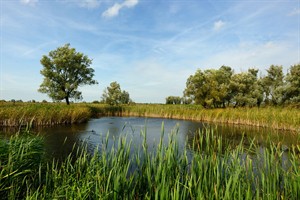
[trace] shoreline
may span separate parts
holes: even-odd
[[[170,105],[148,104],[125,105],[117,106],[110,106],[102,104],[74,104],[69,106],[62,104],[38,104],[22,103],[24,104],[12,105],[0,104],[0,127],[42,126],[47,126],[82,123],[86,122],[92,118],[96,118],[104,116],[144,117],[187,120],[214,123],[235,125],[239,126],[241,125],[266,128],[271,128],[277,130],[290,131],[300,133],[300,109],[280,108],[273,107],[257,108],[242,108],[208,109],[204,109],[196,105]]]

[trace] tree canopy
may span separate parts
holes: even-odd
[[[259,70],[255,69],[248,69],[248,71],[239,73],[234,73],[232,69],[227,66],[223,66],[218,69],[209,69],[203,71],[199,69],[187,79],[186,86],[184,93],[184,99],[189,100],[193,103],[202,105],[204,107],[209,108],[224,107],[230,105],[235,107],[252,106],[259,106],[263,103],[266,105],[280,105],[288,103],[300,103],[300,64],[291,66],[286,76],[285,77],[282,66],[271,65],[266,71],[267,72],[266,76],[259,77],[258,74]]]
[[[107,87],[104,91],[102,97],[102,102],[106,103],[110,105],[127,104],[131,102],[130,96],[128,92],[124,90],[122,92],[120,85],[120,84],[115,81],[109,84],[111,85]]]
[[[44,77],[43,81],[38,91],[42,93],[46,93],[51,98],[55,101],[65,100],[68,105],[69,103],[69,99],[72,98],[77,99],[82,99],[82,93],[78,89],[79,86],[86,85],[97,84],[97,80],[93,80],[94,74],[94,70],[89,66],[92,64],[92,60],[82,53],[76,52],[75,48],[71,48],[69,43],[65,45],[56,49],[57,50],[50,51],[48,56],[44,55],[40,61],[43,66],[43,68],[40,72]]]
[[[181,104],[182,102],[182,98],[178,96],[168,96],[166,99],[166,104]]]

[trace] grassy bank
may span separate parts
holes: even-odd
[[[283,107],[276,107],[254,108],[236,108],[214,109],[203,109],[202,107],[194,105],[135,105],[133,106],[123,106],[122,115],[125,116],[134,116],[157,117],[180,119],[192,120],[219,123],[223,123],[241,125],[246,125],[262,127],[269,127],[277,129],[294,130],[300,132],[300,109],[295,108]]]
[[[113,107],[101,104],[73,104],[69,106],[62,104],[58,104],[50,103],[46,104],[36,103],[21,103],[17,104],[7,103],[2,103],[0,106],[0,126],[19,126],[32,122],[33,125],[50,125],[72,123],[80,123],[86,121],[92,117],[109,116],[129,116],[152,117],[156,117],[204,121],[208,122],[255,126],[260,127],[269,127],[277,129],[293,130],[300,133],[300,109],[288,107],[275,107],[253,108],[237,108],[215,109],[204,109],[200,106],[194,105],[170,105],[148,104],[142,104],[115,106]]]
[[[300,150],[299,146],[291,147],[289,152],[283,152],[280,144],[269,143],[266,148],[259,147],[253,140],[247,148],[242,145],[233,145],[214,135],[213,131],[207,130],[196,135],[194,142],[190,149],[195,150],[192,157],[187,150],[180,151],[173,136],[176,132],[169,135],[169,143],[165,146],[161,141],[154,152],[149,152],[146,141],[140,145],[141,150],[130,154],[130,148],[138,148],[125,138],[120,138],[116,143],[115,148],[108,148],[107,139],[103,141],[102,149],[95,151],[93,155],[89,154],[84,147],[80,150],[76,150],[59,165],[54,161],[47,161],[43,158],[43,154],[39,144],[43,142],[35,137],[29,138],[14,137],[7,141],[1,141],[1,148],[0,165],[0,196],[5,199],[126,199],[268,199],[300,199],[300,171],[299,162],[300,156],[296,152]]]
[[[80,123],[87,121],[92,115],[90,108],[84,105],[75,104],[68,106],[64,104],[32,103],[2,103],[0,106],[0,126],[20,126],[30,124],[34,126],[63,124]]]

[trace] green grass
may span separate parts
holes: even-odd
[[[176,132],[169,133],[169,143],[164,145],[161,139],[154,152],[149,150],[145,139],[141,145],[133,144],[124,137],[120,137],[111,149],[108,145],[108,137],[104,138],[100,149],[96,149],[93,154],[88,153],[86,146],[76,149],[61,163],[45,160],[40,149],[42,142],[39,137],[23,138],[19,136],[13,137],[8,141],[1,141],[1,153],[0,176],[0,196],[5,199],[15,199],[19,198],[30,199],[252,199],[300,199],[300,158],[299,154],[300,146],[292,146],[289,151],[283,152],[281,145],[270,142],[265,148],[259,147],[253,139],[247,148],[242,145],[243,141],[238,145],[223,140],[221,136],[215,135],[213,130],[206,130],[196,133],[194,141],[186,150],[180,150],[175,138]],[[141,135],[146,138],[146,133],[142,131]],[[136,149],[134,153],[130,153],[132,149]],[[162,127],[162,139],[164,134]]]

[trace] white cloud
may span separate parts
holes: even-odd
[[[103,17],[107,17],[108,18],[117,16],[119,14],[119,10],[123,7],[121,4],[115,3],[112,7],[108,8],[102,15]]]
[[[38,1],[39,0],[20,0],[21,3],[27,5],[31,5],[31,6],[35,5]]]
[[[124,6],[130,8],[136,6],[138,4],[138,0],[125,0],[123,3]]]
[[[79,4],[81,7],[90,8],[90,9],[99,7],[100,5],[100,1],[98,0],[80,0]]]
[[[223,20],[219,20],[214,23],[214,28],[212,28],[216,31],[219,31],[221,29],[225,26],[225,22],[221,21]]]
[[[114,17],[118,15],[120,10],[124,8],[132,8],[138,4],[138,0],[125,0],[123,3],[119,4],[120,3],[115,3],[112,7],[108,8],[105,12],[103,12],[102,16],[108,18]]]

